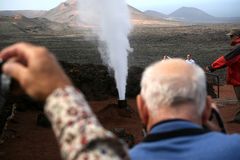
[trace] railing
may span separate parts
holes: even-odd
[[[206,73],[207,79],[208,81],[209,77],[212,77],[216,80],[216,84],[215,82],[214,84],[215,81],[212,81],[213,83],[210,83],[217,86],[217,98],[221,97],[220,96],[220,88],[219,90],[220,86],[220,80],[218,75],[216,74],[211,73],[207,72]]]

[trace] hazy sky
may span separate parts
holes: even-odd
[[[183,6],[190,7],[195,7],[207,12],[208,13],[214,16],[225,17],[240,17],[240,13],[239,8],[240,4],[240,0],[126,0],[130,5],[138,9],[143,11],[148,10],[155,10],[163,13],[168,14]],[[53,8],[65,0],[0,0],[0,10],[22,10],[26,9],[33,10],[48,10]]]

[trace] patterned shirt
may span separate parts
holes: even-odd
[[[69,86],[63,89],[56,89],[47,99],[45,107],[45,112],[51,123],[55,134],[59,143],[62,157],[65,160],[128,160],[129,158],[126,145],[115,137],[112,133],[104,129],[99,122],[94,114],[91,110],[82,93],[71,86]]]

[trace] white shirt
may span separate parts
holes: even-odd
[[[186,59],[185,61],[190,64],[195,64],[195,61],[192,59]]]

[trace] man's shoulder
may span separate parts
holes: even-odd
[[[238,45],[237,45],[233,48],[233,52],[236,52],[240,54],[240,44]]]
[[[240,135],[238,134],[230,134],[213,133],[209,133],[213,135],[209,137],[211,138],[206,138],[207,144],[206,148],[207,148],[208,151],[206,151],[216,155],[216,158],[221,159],[226,159],[227,156],[228,157],[227,159],[235,160],[239,160],[240,158],[240,154],[239,150],[240,146]],[[225,158],[223,158],[224,156]]]
[[[236,134],[231,135],[227,135],[219,132],[206,132],[208,133],[198,135],[190,136],[186,136],[174,138],[147,143],[144,142],[140,143],[130,150],[130,156],[132,160],[144,160],[148,159],[149,160],[156,159],[156,157],[164,159],[169,159],[170,156],[172,160],[173,159],[189,159],[189,157],[194,156],[193,160],[194,159],[198,160],[205,159],[213,160],[217,159],[221,160],[223,159],[240,160],[240,152],[238,151],[240,147],[240,135]],[[191,149],[187,150],[186,151],[186,147]]]
[[[219,145],[223,147],[231,148],[238,147],[239,149],[240,145],[240,134],[224,134],[217,132],[211,132],[205,137],[208,142],[209,145],[211,141],[215,143],[217,145]]]
[[[203,146],[207,145],[209,149],[213,146],[220,145],[223,149],[224,147],[229,148],[240,148],[240,134],[224,134],[220,132],[208,132],[208,133],[197,135],[199,136],[186,136],[169,139],[164,140],[156,141],[153,143],[143,143],[145,142],[140,143],[135,146],[130,150],[130,154],[137,154],[141,153],[141,154],[150,148],[154,148],[154,147],[158,146],[158,147],[163,145],[166,147],[168,144],[173,142],[174,141],[178,142],[181,141],[182,141],[182,145],[197,146],[203,145]],[[184,141],[187,139],[193,139],[190,141]],[[179,145],[175,144],[180,147],[182,146],[180,145]]]

